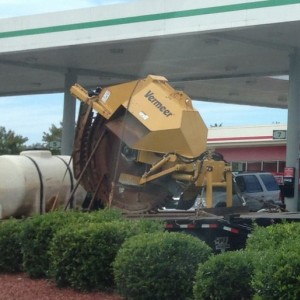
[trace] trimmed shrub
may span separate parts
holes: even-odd
[[[105,208],[100,210],[89,212],[91,213],[82,213],[83,217],[84,215],[84,220],[90,223],[107,222],[117,220],[124,220],[124,218],[122,213],[120,210],[113,208]]]
[[[165,232],[165,226],[164,222],[159,221],[155,220],[147,220],[143,219],[135,220],[129,220],[131,219],[127,220],[128,224],[129,236],[132,236],[137,235],[143,233]]]
[[[295,222],[293,223],[285,223],[277,224],[265,227],[256,226],[247,241],[246,248],[248,250],[260,251],[264,251],[270,249],[279,249],[283,245],[287,243],[293,242],[294,239],[300,238],[300,223]]]
[[[207,246],[204,242],[190,235],[179,233],[157,232],[141,234],[130,238],[124,243],[119,251],[113,264],[116,287],[119,293],[128,299],[150,300],[161,299],[167,300],[170,299],[187,299],[192,296],[192,286],[198,263],[203,262],[212,254],[212,249]]]
[[[124,241],[128,234],[128,222],[112,221],[113,222],[93,223],[86,224],[84,227],[75,227],[72,225],[61,230],[56,233],[51,243],[49,253],[51,260],[50,272],[51,276],[56,282],[58,286],[70,286],[75,289],[83,291],[100,290],[106,290],[111,289],[114,285],[112,267],[112,263],[118,250]]]
[[[288,299],[300,299],[300,254],[299,250],[300,246],[300,240],[296,239],[295,241],[285,245],[279,249],[269,249],[264,252],[259,252],[259,255],[256,255],[254,275],[252,281],[252,285],[257,295],[262,298],[258,299],[268,299],[272,300],[281,299],[283,300]]]
[[[300,255],[298,250],[300,246],[300,223],[295,222],[293,223],[287,223],[277,224],[266,227],[256,227],[248,241],[245,250],[253,254],[254,273],[252,281],[252,286],[256,292],[256,296],[265,299],[296,299],[300,298]]]
[[[22,263],[22,257],[20,239],[20,232],[22,228],[22,221],[11,219],[9,220],[5,220],[0,223],[0,272],[9,272],[9,273],[21,271]]]
[[[232,300],[247,299],[252,299],[254,292],[251,286],[251,277],[253,273],[252,254],[242,251],[236,251],[234,252],[227,252],[215,256],[211,256],[207,261],[199,265],[196,275],[196,281],[194,287],[194,300],[200,300],[213,299],[217,300],[228,299]]]
[[[37,215],[25,220],[24,229],[22,235],[22,242],[23,264],[24,271],[32,278],[41,278],[46,276],[48,271],[49,263],[49,259],[47,254],[49,242],[50,242],[54,233],[63,220],[63,215],[59,213],[51,213],[43,215]]]
[[[95,223],[95,222],[99,223],[114,220],[123,219],[122,215],[120,211],[111,209],[105,209],[90,213],[85,213],[77,211],[64,211],[60,210],[45,214],[33,216],[32,218],[26,219],[23,232],[21,236],[23,259],[23,267],[25,272],[32,278],[37,278],[48,277],[48,271],[50,262],[48,253],[49,245],[55,233],[62,228],[72,223],[75,228],[79,227],[83,227],[92,222]]]
[[[83,214],[79,212],[71,212],[58,211],[41,215],[36,215],[31,218],[25,219],[21,236],[21,246],[23,257],[23,270],[32,278],[38,278],[47,277],[49,266],[49,257],[47,252],[49,247],[49,244],[55,232],[70,222],[77,222],[80,218],[84,218]]]

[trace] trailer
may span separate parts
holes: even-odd
[[[166,230],[170,232],[181,232],[193,235],[199,238],[205,242],[213,249],[215,253],[218,253],[243,249],[246,245],[247,239],[251,234],[255,226],[262,226],[264,227],[285,222],[300,222],[300,212],[274,212],[270,211],[260,212],[250,212],[245,208],[233,209],[223,208],[215,208],[213,209],[207,209],[191,211],[179,211],[171,210],[167,212],[159,212],[156,214],[147,214],[142,216],[132,215],[126,215],[130,218],[142,218],[163,221]]]

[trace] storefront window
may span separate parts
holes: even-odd
[[[284,161],[258,161],[254,162],[252,161],[249,161],[245,162],[231,162],[232,170],[234,172],[270,172],[274,174],[277,173],[281,173],[284,171],[285,163]]]

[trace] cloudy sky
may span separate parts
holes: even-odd
[[[12,130],[17,134],[29,138],[28,145],[42,142],[43,132],[47,132],[53,123],[58,127],[62,120],[63,102],[63,94],[52,94],[50,95],[42,95],[10,97],[0,97],[0,126],[4,126],[8,130]],[[229,105],[196,101],[195,106],[200,112],[205,122],[208,127],[216,123],[225,126],[250,125],[264,125],[279,122],[282,124],[287,124],[287,110],[255,107],[238,105]],[[133,1],[140,1],[138,0],[54,0],[49,1],[35,0],[0,0],[0,18],[7,18],[11,17],[66,10]],[[51,102],[51,106],[47,106],[47,114],[45,115],[45,102]]]

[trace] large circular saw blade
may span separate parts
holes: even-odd
[[[153,210],[163,203],[168,193],[165,188],[159,185],[153,184],[137,185],[139,184],[126,184],[119,182],[120,174],[129,174],[134,177],[141,177],[148,167],[147,165],[137,162],[122,155],[122,141],[108,129],[107,125],[108,121],[98,114],[94,118],[91,110],[86,104],[82,104],[80,110],[78,119],[73,152],[74,161],[73,165],[75,177],[79,179],[84,188],[93,194],[95,199],[103,204],[119,208],[126,212],[131,212],[141,213]]]

